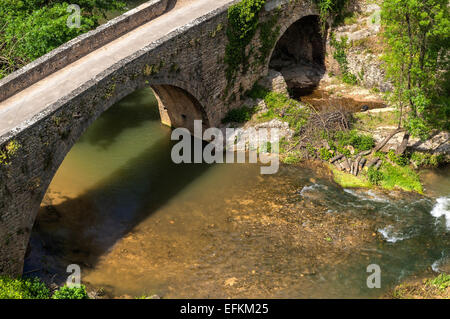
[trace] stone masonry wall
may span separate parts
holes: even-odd
[[[11,132],[0,137],[0,151],[8,155],[0,164],[0,274],[6,273],[16,275],[22,273],[24,256],[33,224],[43,197],[53,177],[66,155],[88,127],[94,121],[108,108],[137,89],[147,86],[174,86],[191,98],[196,98],[196,107],[203,108],[200,113],[211,126],[218,126],[221,120],[231,108],[238,107],[245,91],[250,89],[256,81],[268,73],[268,64],[273,49],[263,63],[256,63],[257,57],[251,57],[251,67],[246,74],[238,74],[232,87],[226,91],[228,85],[225,73],[226,67],[224,62],[226,44],[227,12],[229,4],[174,31],[163,38],[119,62],[98,76],[24,123]],[[267,21],[274,14],[278,15],[279,39],[285,30],[296,21],[305,16],[317,14],[310,1],[279,1],[269,1],[269,5],[276,2],[277,6],[267,7],[261,14],[261,22]],[[257,35],[251,45],[256,52],[262,44]],[[14,144],[16,151],[11,153]]]

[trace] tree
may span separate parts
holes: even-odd
[[[77,4],[82,8],[81,28],[68,28],[66,22],[71,13],[67,11],[68,3],[61,0],[0,0],[0,79],[10,73],[77,36],[98,26],[100,19],[105,17],[106,12],[113,10],[122,10],[125,6],[124,1],[90,0],[77,0]]]
[[[386,45],[384,57],[386,75],[393,85],[393,90],[390,95],[391,100],[400,112],[399,128],[404,126],[412,136],[426,137],[432,129],[449,129],[450,106],[449,104],[450,80],[448,72],[449,66],[450,26],[448,0],[384,0],[382,7],[382,20]]]

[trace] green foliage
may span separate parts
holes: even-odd
[[[45,284],[40,281],[36,278],[32,279],[14,279],[2,276],[0,279],[0,299],[48,299],[50,294],[48,289]]]
[[[69,28],[66,22],[72,13],[67,11],[68,3],[62,0],[47,1],[43,0],[0,0],[0,78],[1,78],[77,36],[98,26],[100,17],[101,19],[107,10],[122,10],[126,4],[122,1],[92,0],[78,0],[77,4],[82,8],[81,28]]]
[[[8,143],[4,149],[0,149],[0,166],[1,164],[5,165],[9,165],[11,159],[16,153],[20,148],[22,146],[15,140],[13,140]]]
[[[419,177],[417,173],[412,170],[409,166],[394,166],[388,162],[384,162],[382,166],[381,170],[383,174],[383,179],[380,184],[383,187],[387,189],[393,189],[397,187],[407,191],[414,191],[419,193],[423,193],[423,188]]]
[[[286,156],[282,159],[283,163],[288,164],[297,164],[301,162],[302,157],[299,151],[293,151],[295,152],[291,152]]]
[[[66,285],[60,288],[53,294],[52,299],[89,299],[88,295],[87,294],[86,287],[82,284],[78,289],[77,287],[73,287],[71,288]]]
[[[333,156],[332,154],[327,148],[323,147],[319,149],[319,158],[325,161],[329,161]]]
[[[437,167],[445,162],[445,156],[441,154],[432,154],[426,153],[414,152],[411,154],[410,161],[413,163],[418,167]]]
[[[326,24],[328,19],[331,18],[340,19],[344,13],[345,5],[347,4],[348,0],[314,0],[319,9],[320,14],[320,18],[322,25],[322,30],[325,30]]]
[[[269,91],[257,83],[255,83],[252,88],[252,89],[247,92],[246,91],[246,96],[253,99],[264,99],[266,95],[267,95]]]
[[[372,184],[362,176],[358,176],[358,177],[348,173],[338,170],[334,165],[330,164],[328,164],[329,167],[333,173],[334,181],[338,184],[345,188],[368,188],[372,187]]]
[[[346,36],[342,36],[339,41],[336,39],[334,33],[330,33],[330,45],[334,48],[333,57],[338,63],[342,74],[342,81],[347,84],[354,85],[358,83],[357,77],[349,71],[347,56],[346,52],[349,46],[348,43],[348,39]]]
[[[231,6],[228,10],[228,24],[227,33],[228,43],[226,47],[225,60],[227,67],[226,72],[228,83],[232,83],[236,73],[242,69],[243,73],[247,72],[250,53],[246,53],[246,49],[255,35],[258,27],[259,15],[260,12],[265,3],[265,0],[242,0],[242,1]]]
[[[270,19],[266,22],[260,24],[260,30],[261,46],[259,49],[260,54],[259,61],[262,65],[265,62],[274,46],[275,46],[277,40],[280,33],[280,26],[277,25],[279,18],[279,12],[275,13],[277,14],[272,15]]]
[[[391,102],[406,114],[403,125],[414,136],[425,138],[433,128],[444,129],[450,129],[450,112],[450,76],[448,72],[450,63],[448,51],[450,46],[449,36],[450,32],[450,24],[448,0],[384,0],[382,7],[382,20],[386,45],[384,57],[387,78],[393,83],[394,88],[390,96]]]
[[[256,83],[250,91],[246,92],[246,96],[255,99],[263,99],[268,107],[268,111],[260,116],[260,120],[269,120],[277,118],[287,122],[290,126],[293,129],[298,133],[306,123],[310,112],[307,108],[302,106],[298,101],[290,98],[285,94],[269,91]]]
[[[436,287],[441,290],[444,290],[450,287],[450,274],[447,274],[443,273],[441,274],[435,278],[428,281],[428,284]]]
[[[256,110],[256,108],[254,107],[243,106],[243,107],[235,109],[230,110],[222,121],[223,124],[235,122],[233,123],[243,123],[249,121]]]
[[[375,146],[375,142],[372,136],[362,134],[355,130],[348,131],[339,131],[334,134],[333,140],[329,141],[330,147],[335,147],[335,149],[343,154],[348,156],[349,154],[342,149],[348,145],[352,146],[355,150],[356,154],[363,151],[371,150]]]
[[[390,150],[387,155],[390,160],[398,165],[403,166],[405,166],[409,164],[409,159],[407,156],[403,155],[399,155],[395,154],[395,151],[391,150]]]
[[[370,183],[374,185],[379,185],[380,183],[383,179],[384,178],[383,173],[377,170],[373,167],[370,167],[367,172],[367,176]]]

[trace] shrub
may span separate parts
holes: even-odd
[[[428,282],[429,284],[437,287],[438,289],[443,290],[444,290],[450,287],[450,274],[445,274],[443,273]]]
[[[48,299],[50,294],[48,288],[40,280],[36,278],[30,279],[14,279],[2,276],[0,279],[0,299]]]
[[[246,122],[250,120],[252,115],[255,113],[256,107],[251,107],[245,106],[243,107],[231,110],[228,112],[224,119],[222,119],[222,123],[224,124],[232,122],[238,123],[242,123]]]
[[[389,159],[398,165],[403,166],[407,166],[405,165],[409,164],[409,159],[404,155],[398,155],[392,150],[390,150],[387,155]]]
[[[75,287],[70,288],[66,285],[59,289],[53,294],[52,299],[89,299],[88,295],[87,294],[86,287],[82,284],[79,288]]]
[[[383,173],[377,170],[373,167],[369,167],[367,175],[370,183],[374,185],[379,185],[382,180],[383,180]]]
[[[411,162],[415,163],[418,167],[437,167],[441,164],[445,162],[445,156],[441,154],[437,155],[438,154],[421,153],[419,152],[415,152],[411,154],[411,159],[410,157]]]
[[[373,137],[367,135],[359,134],[355,129],[350,131],[341,131],[337,132],[335,137],[337,143],[339,147],[350,145],[354,148],[356,152],[366,151],[371,149],[375,146],[375,142]]]
[[[331,152],[327,149],[325,147],[321,147],[319,151],[319,155],[320,159],[321,159],[325,161],[329,161],[332,157],[333,156]]]
[[[301,162],[302,158],[301,154],[297,151],[292,153],[291,153],[284,158],[283,159],[283,163],[288,164],[297,164]]]

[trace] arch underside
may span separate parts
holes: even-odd
[[[310,15],[302,18],[293,23],[284,33],[278,41],[274,50],[269,64],[269,68],[281,72],[285,79],[294,96],[301,96],[309,93],[317,87],[325,72],[325,48],[326,38],[322,35],[319,17],[315,15]]]
[[[98,106],[96,113],[89,118],[80,118],[79,122],[73,124],[69,134],[65,139],[60,139],[55,143],[55,147],[51,154],[47,154],[43,157],[48,159],[52,158],[49,170],[41,170],[39,178],[40,184],[33,196],[29,198],[32,211],[26,214],[26,218],[21,221],[22,228],[27,229],[16,241],[14,247],[10,247],[15,253],[17,262],[12,271],[8,269],[8,272],[16,275],[22,272],[24,259],[28,246],[31,233],[40,205],[53,178],[69,152],[88,128],[94,122],[107,110],[122,99],[138,89],[148,86],[148,84],[138,83],[134,90],[124,89],[122,92],[118,89],[119,94],[103,104]],[[162,123],[174,127],[181,127],[186,128],[193,134],[194,120],[202,120],[204,128],[208,128],[209,122],[206,113],[201,103],[193,95],[183,88],[174,85],[164,84],[150,84],[158,103]],[[2,261],[0,257],[0,265]]]
[[[151,87],[158,102],[161,119],[162,123],[169,126],[179,128],[187,128],[192,133],[194,133],[194,120],[201,120],[203,124],[203,128],[209,128],[209,122],[206,113],[202,106],[196,98],[186,91],[178,87],[170,85],[152,85]]]

